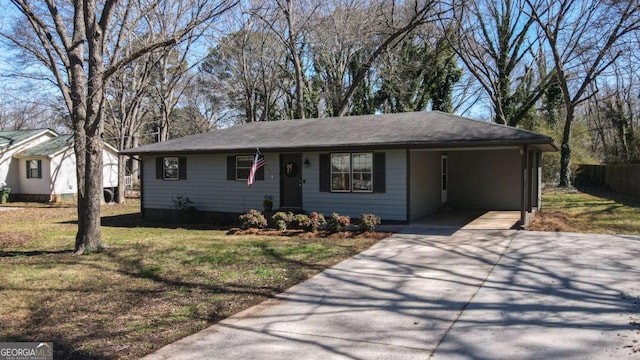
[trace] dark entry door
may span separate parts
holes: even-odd
[[[302,155],[299,153],[295,154],[282,154],[280,160],[281,167],[280,171],[281,185],[281,207],[286,208],[302,208]]]

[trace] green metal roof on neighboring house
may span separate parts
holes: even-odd
[[[123,154],[146,154],[224,152],[251,151],[256,148],[267,151],[287,151],[339,149],[412,148],[443,148],[466,147],[509,146],[531,145],[545,151],[558,151],[551,137],[521,129],[479,121],[437,111],[413,112],[393,114],[352,116],[301,120],[287,120],[250,123],[158,143],[146,145],[122,151]]]
[[[32,147],[20,153],[20,156],[26,157],[30,157],[47,156],[53,155],[73,145],[73,134],[66,134],[51,139]]]
[[[15,145],[34,137],[41,133],[45,133],[50,132],[54,134],[51,130],[47,129],[34,129],[32,130],[22,130],[4,131],[0,131],[0,150],[4,149],[10,146]]]

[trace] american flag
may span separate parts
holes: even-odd
[[[249,187],[253,184],[258,169],[264,165],[265,165],[265,161],[264,157],[258,149],[257,149],[247,182]]]

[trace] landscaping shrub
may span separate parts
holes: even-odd
[[[381,223],[381,219],[377,216],[373,214],[366,213],[362,213],[364,214],[361,214],[358,221],[357,228],[360,231],[373,231]]]
[[[276,212],[271,218],[273,221],[273,225],[276,229],[281,230],[286,230],[294,220],[294,214],[290,212]]]
[[[290,227],[297,229],[306,230],[307,225],[309,222],[309,216],[305,214],[296,214],[291,224],[290,223]]]
[[[300,225],[305,229],[303,230],[314,232],[318,231],[319,229],[323,229],[326,225],[326,220],[323,214],[316,212],[312,212],[308,215],[308,219],[306,223]]]
[[[193,201],[191,201],[189,197],[185,195],[178,195],[171,198],[175,209],[177,213],[177,221],[181,223],[196,223],[200,221],[200,213],[194,205]]]
[[[331,217],[327,222],[326,226],[329,231],[334,232],[345,231],[350,224],[350,217],[345,215],[340,215],[334,212]]]
[[[241,229],[247,229],[254,228],[259,229],[263,228],[267,226],[267,221],[263,214],[256,210],[250,209],[248,213],[244,214],[239,217],[241,224]]]

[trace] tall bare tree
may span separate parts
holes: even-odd
[[[288,117],[283,102],[284,94],[293,86],[292,77],[286,69],[287,50],[271,31],[265,30],[263,23],[253,20],[243,24],[241,29],[223,38],[214,46],[200,66],[206,83],[210,89],[219,92],[215,95],[220,101],[224,101],[235,119],[241,122],[250,122],[276,120]]]
[[[403,38],[420,26],[436,20],[439,2],[438,0],[430,0],[422,1],[418,0],[394,1],[379,0],[371,3],[375,4],[370,8],[371,21],[380,24],[373,38],[375,45],[366,55],[353,74],[349,85],[343,95],[338,108],[337,115],[342,116],[348,113],[352,98],[381,55],[400,44]]]
[[[363,57],[373,48],[375,40],[374,22],[370,21],[369,2],[364,0],[357,1],[334,1],[316,10],[316,15],[312,20],[312,28],[309,32],[308,41],[308,49],[313,62],[312,82],[314,90],[323,101],[317,112],[322,116],[335,116],[339,114],[343,97],[353,78],[351,71],[361,62]]]
[[[105,94],[105,139],[112,142],[119,151],[134,147],[138,145],[140,131],[145,119],[149,121],[149,117],[153,110],[150,97],[150,80],[153,69],[153,61],[146,55],[129,63],[109,78]],[[125,185],[124,180],[126,173],[126,161],[128,157],[120,156],[118,175],[119,176],[117,202],[124,203],[125,199]],[[132,54],[137,50],[136,42],[131,39],[121,47],[123,54]],[[138,163],[134,161],[132,165],[132,173],[136,173]]]
[[[54,0],[11,0],[20,16],[12,30],[0,34],[33,60],[48,70],[51,75],[50,79],[60,90],[73,124],[74,144],[77,166],[78,196],[78,230],[76,236],[75,252],[79,254],[100,250],[102,246],[100,230],[100,207],[102,192],[102,139],[104,122],[105,85],[109,77],[129,63],[148,53],[173,46],[182,41],[198,27],[218,17],[234,4],[226,1],[214,2],[202,0],[193,0],[188,16],[167,37],[151,41],[129,56],[122,56],[117,50],[110,59],[105,56],[105,44],[111,39],[124,39],[123,34],[129,31],[140,31],[141,23],[134,23],[135,18],[116,15],[127,14],[127,10],[135,1],[139,8],[154,9],[160,7],[170,8],[172,1],[153,1],[139,0],[119,1],[78,0],[71,2],[58,2]]]
[[[638,65],[625,55],[626,59],[622,59],[612,66],[606,77],[595,81],[591,86],[599,91],[586,102],[586,117],[592,137],[592,147],[595,152],[599,152],[606,163],[631,163],[640,161],[640,101],[640,92],[638,88]]]
[[[270,2],[263,2],[261,6],[251,10],[252,15],[263,22],[282,43],[287,51],[288,55],[288,61],[292,68],[294,76],[293,101],[293,118],[303,119],[307,117],[305,109],[305,95],[308,91],[309,84],[304,63],[305,40],[310,30],[310,22],[319,6],[319,2],[308,0],[299,1],[287,0],[277,0]]]
[[[453,26],[457,31],[449,32],[452,45],[465,66],[476,79],[490,99],[496,123],[517,126],[520,121],[542,95],[551,74],[545,74],[540,78],[533,78],[535,58],[538,53],[535,48],[539,36],[534,26],[535,20],[524,12],[526,5],[525,0],[474,0],[462,2],[453,1],[450,5],[450,14],[446,21],[453,19]]]
[[[572,128],[578,106],[594,95],[592,83],[622,55],[622,43],[640,30],[640,2],[636,0],[611,1],[607,0],[527,0],[528,11],[543,32],[547,48],[551,55],[557,83],[562,92],[565,115],[561,146],[560,173],[559,186],[568,186],[572,183],[570,174]]]

